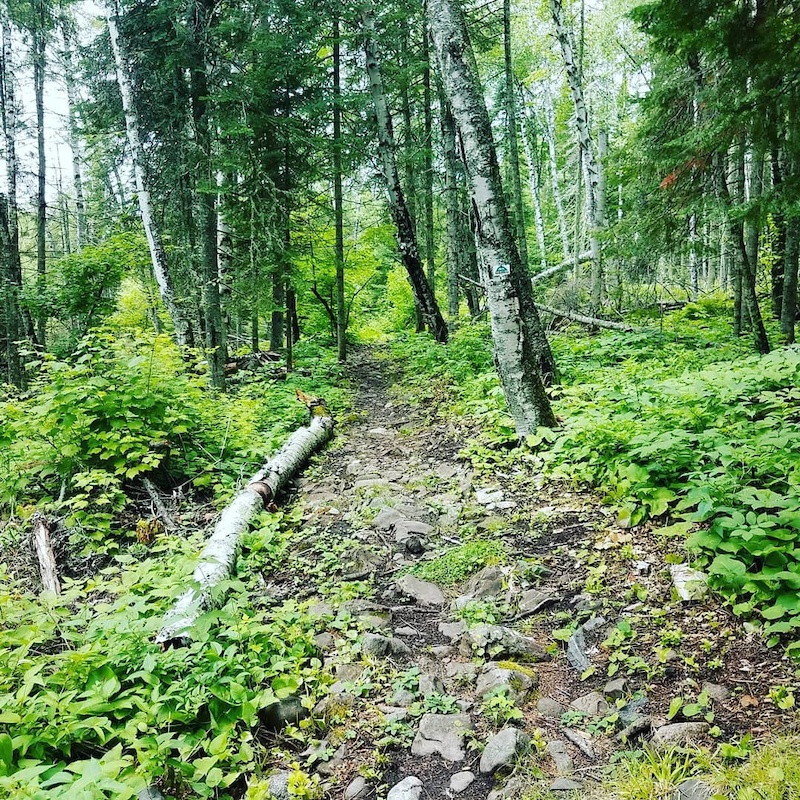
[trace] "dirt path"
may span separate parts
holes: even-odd
[[[585,796],[613,751],[638,746],[644,741],[708,743],[709,732],[727,741],[746,731],[766,730],[777,712],[767,699],[770,686],[791,686],[792,669],[707,597],[685,603],[676,597],[666,559],[680,560],[680,543],[639,530],[634,539],[594,498],[542,480],[531,462],[480,476],[458,456],[465,443],[456,428],[404,403],[392,389],[393,377],[379,349],[356,352],[349,369],[356,391],[355,420],[341,428],[336,444],[299,484],[303,532],[284,572],[272,578],[272,594],[307,599],[320,620],[318,641],[331,686],[314,710],[318,741],[299,758],[321,773],[329,797],[405,799],[455,797],[471,800],[555,796]],[[687,708],[665,719],[675,697],[684,697]]]

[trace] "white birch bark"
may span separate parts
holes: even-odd
[[[563,260],[569,260],[571,251],[562,195],[558,175],[558,167],[555,137],[555,117],[552,100],[548,93],[544,103],[545,123],[544,132],[548,147],[550,171],[551,188],[556,209],[562,248]]]
[[[199,562],[193,573],[193,586],[184,592],[165,616],[162,628],[156,637],[156,642],[163,644],[182,644],[191,639],[193,627],[198,618],[209,605],[213,588],[230,575],[235,565],[241,537],[249,528],[251,521],[264,506],[271,503],[290,478],[299,471],[308,458],[330,438],[333,432],[334,422],[330,416],[314,416],[309,425],[294,432],[276,455],[265,463],[260,471],[253,476],[247,485],[223,512],[200,556]]]
[[[587,189],[587,208],[590,226],[590,248],[593,254],[592,287],[592,305],[595,309],[599,306],[602,290],[602,268],[600,246],[598,235],[599,230],[605,226],[605,203],[603,195],[603,182],[602,170],[590,132],[588,114],[578,67],[575,56],[575,48],[572,32],[565,22],[561,0],[549,0],[549,5],[566,70],[567,80],[574,104],[576,128],[583,158]]]
[[[40,573],[43,589],[57,595],[61,594],[61,587],[55,558],[50,537],[50,528],[45,518],[37,514],[33,520],[33,537],[34,547],[40,567]]]
[[[523,143],[525,155],[528,165],[529,189],[534,210],[534,215],[536,236],[540,254],[540,263],[542,271],[547,270],[547,259],[545,231],[540,192],[540,166],[535,149],[537,145],[536,126],[531,109],[527,107],[520,91],[520,107],[523,118]]]
[[[429,24],[442,82],[460,134],[464,158],[470,181],[475,235],[484,284],[486,288],[495,359],[505,396],[519,436],[524,436],[542,425],[554,426],[555,419],[544,389],[542,375],[544,371],[554,372],[552,356],[533,301],[530,277],[523,267],[514,240],[511,223],[503,194],[499,168],[488,115],[482,93],[462,11],[458,0],[429,0]]]
[[[166,254],[153,211],[150,194],[146,187],[144,154],[139,134],[138,119],[135,108],[131,84],[119,44],[118,32],[114,10],[108,7],[106,17],[125,119],[127,138],[133,162],[135,181],[140,212],[151,257],[154,275],[157,283],[162,301],[174,324],[176,341],[183,346],[187,341],[187,326],[183,314],[176,301],[174,289],[168,270]]]
[[[73,184],[75,195],[76,219],[76,244],[78,249],[82,248],[87,242],[87,224],[81,165],[82,157],[78,127],[76,107],[77,99],[75,84],[73,60],[72,34],[66,22],[62,28],[64,43],[63,61],[65,70],[64,76],[67,99],[67,138],[72,158]]]

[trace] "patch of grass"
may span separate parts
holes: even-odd
[[[417,564],[411,570],[417,577],[444,586],[454,586],[461,583],[485,566],[503,563],[508,559],[508,553],[503,542],[495,540],[476,539],[463,545],[454,548],[433,560]]]

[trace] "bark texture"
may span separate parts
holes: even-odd
[[[457,0],[429,0],[431,34],[446,95],[451,105],[463,148],[463,160],[467,167],[471,186],[473,227],[479,254],[483,282],[486,287],[496,363],[508,405],[518,434],[523,437],[541,425],[554,426],[555,419],[544,389],[543,377],[550,379],[555,375],[554,360],[533,300],[530,277],[520,260],[504,198],[490,122],[484,101],[461,7]]]
[[[341,92],[341,57],[340,24],[337,10],[335,11],[333,45],[333,147],[334,193],[335,257],[336,307],[335,323],[337,346],[337,357],[340,362],[346,362],[347,352],[346,332],[347,326],[347,316],[345,299],[344,246],[343,218],[342,157]]]
[[[309,425],[294,432],[278,453],[263,466],[223,512],[200,556],[199,562],[193,573],[193,586],[185,591],[165,617],[163,625],[156,638],[156,642],[166,645],[181,645],[191,640],[193,627],[197,619],[210,602],[212,589],[230,575],[236,561],[240,538],[249,528],[250,523],[261,509],[272,502],[288,480],[300,470],[310,456],[332,437],[334,421],[327,413],[323,416],[313,416]]]
[[[375,18],[373,9],[366,9],[362,14],[362,19],[365,41],[366,67],[376,114],[378,133],[378,147],[389,197],[390,212],[396,227],[399,250],[410,280],[416,302],[431,332],[437,341],[444,343],[448,337],[448,329],[439,309],[431,287],[425,275],[420,256],[413,224],[399,178],[394,152],[394,141],[391,118],[388,107],[379,65],[375,35]]]
[[[153,271],[162,301],[173,323],[175,330],[175,338],[178,344],[183,345],[187,343],[188,327],[182,311],[178,305],[172,280],[168,270],[167,260],[160,231],[157,225],[149,192],[146,187],[145,157],[140,138],[138,120],[129,76],[119,43],[118,30],[114,11],[109,9],[107,13],[107,22],[125,119],[127,137],[133,163],[138,202],[153,267]]]
[[[43,589],[57,595],[61,593],[61,587],[55,558],[50,537],[50,525],[44,517],[37,514],[33,520],[33,542],[40,568],[40,572]]]

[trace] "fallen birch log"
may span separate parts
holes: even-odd
[[[575,265],[575,258],[561,262],[560,264],[548,268],[532,276],[530,281],[534,284],[564,269]],[[591,251],[578,255],[578,263],[584,263],[591,260],[592,256]]]
[[[537,302],[536,305],[537,309],[553,316],[563,318],[589,326],[594,327],[613,329],[631,333],[643,330],[642,329],[633,327],[624,323],[591,317],[574,312],[554,308]]]
[[[43,589],[56,595],[60,594],[61,590],[56,561],[50,537],[50,525],[44,516],[37,514],[33,516],[33,542],[40,568],[40,572]]]
[[[307,397],[298,392],[298,397],[310,407],[312,417],[309,425],[295,431],[276,455],[267,461],[223,512],[200,556],[200,560],[193,573],[193,580],[196,586],[185,590],[165,616],[162,627],[156,637],[156,642],[165,645],[181,645],[190,641],[192,627],[210,601],[213,588],[231,574],[234,567],[241,537],[247,531],[252,520],[262,508],[269,506],[291,477],[298,473],[310,456],[324,445],[332,436],[334,421],[323,401]]]

